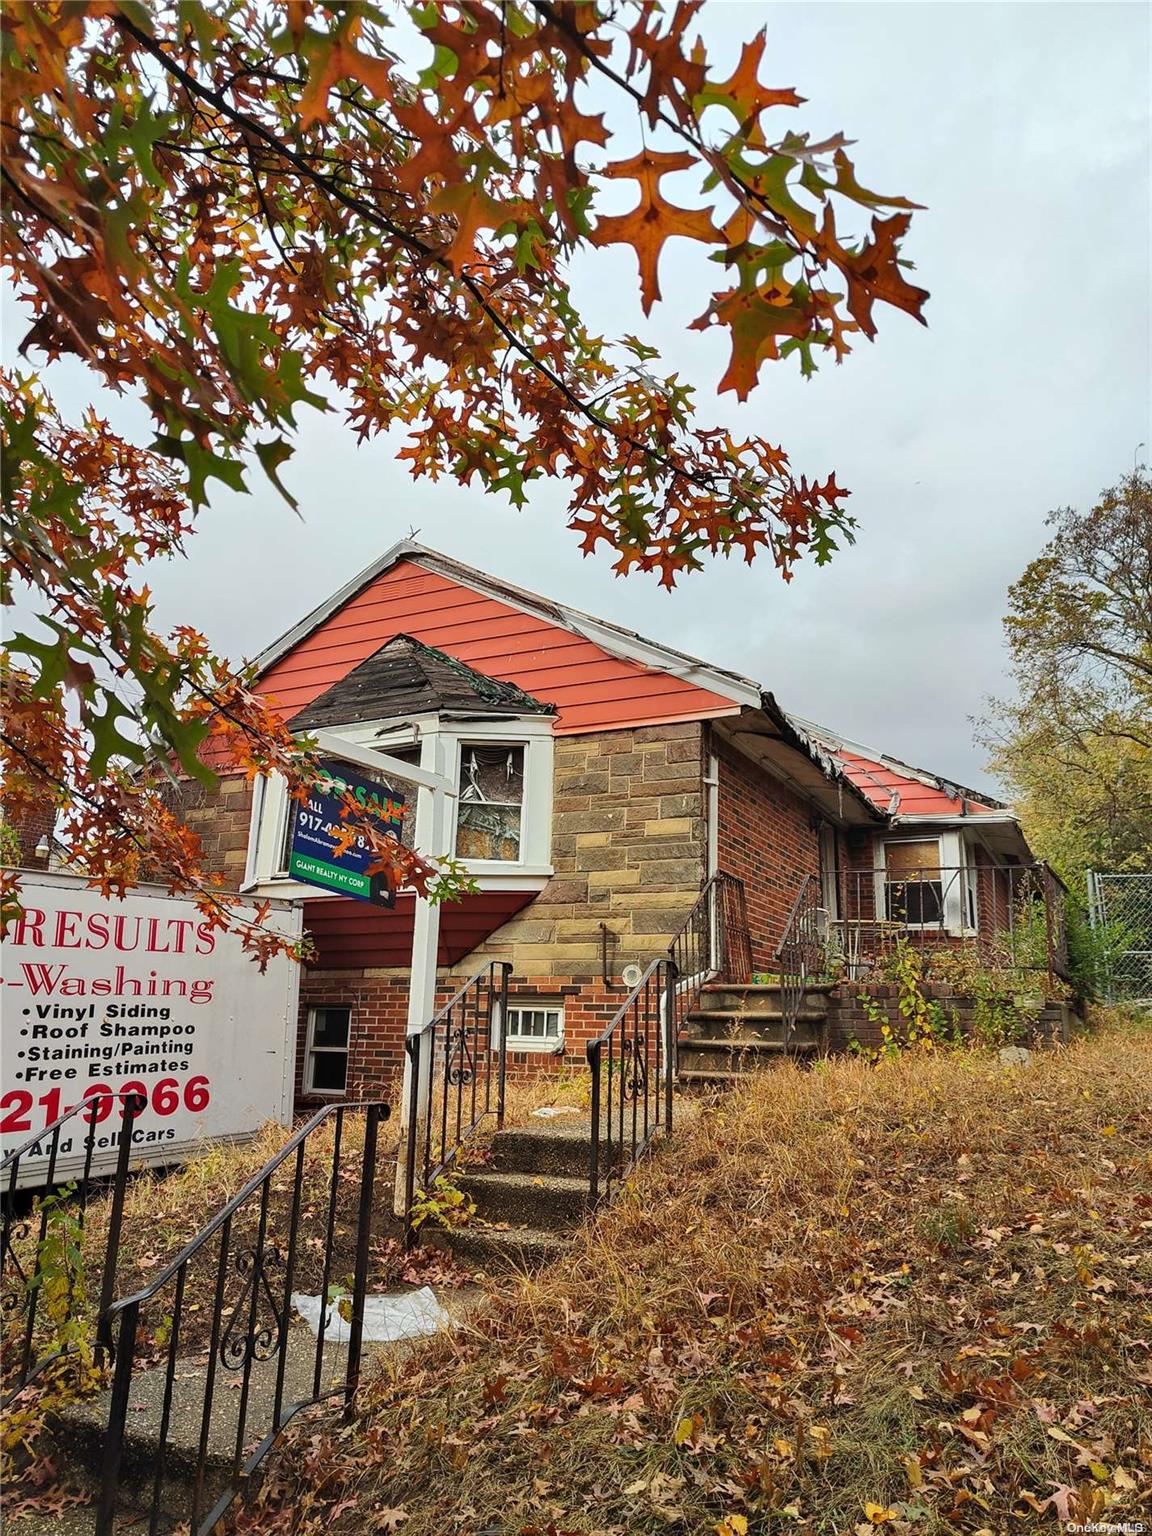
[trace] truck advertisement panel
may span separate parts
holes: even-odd
[[[271,960],[263,975],[234,936],[212,928],[190,900],[150,885],[134,889],[122,900],[105,898],[77,877],[26,872],[20,878],[24,911],[0,946],[0,1154],[13,1151],[85,1098],[97,1100],[94,1174],[112,1170],[123,1095],[138,1094],[147,1102],[133,1129],[132,1165],[180,1162],[207,1140],[242,1140],[268,1121],[291,1122],[300,967],[286,956]],[[82,1169],[88,1120],[78,1116],[61,1131],[56,1180],[64,1182]],[[267,920],[291,938],[300,934],[300,907],[276,902]],[[20,1186],[43,1182],[49,1147],[46,1139],[41,1154],[22,1159]]]

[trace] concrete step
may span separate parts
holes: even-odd
[[[245,1458],[271,1429],[280,1356],[252,1362],[243,1434],[239,1436],[242,1372],[217,1363],[203,1472],[201,1519],[227,1487],[233,1476],[238,1434]],[[187,1531],[199,1453],[207,1375],[206,1354],[179,1358],[173,1377],[157,1529],[166,1536]],[[132,1381],[126,1425],[117,1529],[146,1530],[153,1493],[167,1380],[165,1365],[139,1368]],[[66,1474],[78,1473],[95,1498],[104,1457],[111,1393],[106,1390],[87,1399],[67,1402],[60,1408],[53,1429],[53,1451]],[[282,1412],[313,1397],[316,1338],[305,1324],[297,1319],[287,1329],[284,1341]],[[334,1394],[308,1413],[333,1414],[341,1402],[347,1367],[346,1345],[332,1342],[323,1346],[319,1389]],[[58,1514],[13,1525],[19,1536],[68,1536],[93,1529],[93,1511],[77,1509],[74,1524],[61,1523]],[[438,1291],[438,1299],[455,1320],[464,1321],[485,1299],[475,1287]],[[371,1373],[373,1360],[388,1352],[399,1358],[419,1346],[413,1341],[382,1343],[365,1341],[361,1378]]]
[[[786,1051],[783,1040],[691,1038],[679,1042],[680,1077],[698,1071],[726,1073],[754,1071],[790,1057],[807,1059],[817,1054],[820,1048],[816,1041],[793,1040],[790,1051]]]
[[[587,1178],[589,1159],[591,1129],[589,1120],[572,1121],[566,1118],[553,1121],[543,1121],[523,1127],[507,1128],[497,1133],[491,1143],[487,1168],[496,1172],[552,1175]]]
[[[741,1012],[763,1009],[779,1011],[781,1004],[781,990],[778,984],[766,984],[711,982],[700,988],[699,1007]],[[806,986],[804,1004],[807,1010],[822,1013],[826,1011],[828,996],[832,988],[832,983],[814,983]]]
[[[477,1218],[490,1223],[508,1223],[555,1231],[576,1225],[582,1220],[587,1208],[588,1179],[586,1169],[582,1176],[491,1171],[461,1173],[455,1181],[458,1188],[475,1202]]]
[[[163,1531],[172,1531],[189,1517],[199,1448],[207,1373],[204,1355],[179,1361],[175,1372],[160,1500]],[[150,1507],[166,1381],[165,1368],[142,1369],[133,1379],[124,1444],[120,1509],[128,1513]],[[233,1470],[239,1415],[241,1373],[218,1365],[203,1473],[202,1518],[229,1483]],[[98,1480],[103,1460],[111,1392],[106,1391],[84,1401],[67,1403],[59,1413],[58,1435],[70,1462]],[[270,1429],[278,1362],[277,1357],[253,1363],[245,1419],[244,1454]],[[305,1325],[297,1323],[287,1331],[284,1405],[312,1398],[315,1340]],[[340,1387],[348,1359],[344,1345],[329,1345],[323,1350],[321,1391]]]
[[[678,1072],[678,1084],[681,1090],[687,1094],[695,1092],[717,1093],[747,1082],[751,1074],[744,1072],[685,1069]]]
[[[777,1061],[806,1060],[819,1054],[820,1046],[813,1040],[794,1040],[790,1052],[784,1050],[782,1040],[681,1040],[680,1045],[680,1082],[697,1072],[742,1072],[746,1074],[776,1065]]]
[[[816,1046],[796,1047],[791,1054],[785,1054],[783,1050],[761,1054],[753,1060],[746,1054],[723,1057],[697,1057],[690,1066],[682,1065],[677,1077],[679,1087],[687,1096],[694,1091],[721,1089],[744,1083],[761,1072],[790,1064],[807,1065],[819,1057]]]
[[[560,1258],[568,1251],[569,1240],[558,1232],[523,1226],[502,1227],[466,1226],[451,1231],[433,1230],[422,1232],[420,1240],[451,1254],[457,1262],[474,1271],[495,1273],[513,1270],[535,1271]]]
[[[785,1022],[779,1013],[745,1013],[711,1010],[694,1010],[685,1018],[680,1038],[689,1037],[764,1039],[782,1037]],[[793,1033],[796,1038],[815,1040],[820,1039],[826,1024],[826,1015],[806,1010],[797,1017]]]

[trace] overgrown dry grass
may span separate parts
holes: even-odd
[[[704,1113],[638,1175],[630,1192],[581,1237],[569,1258],[535,1280],[509,1282],[490,1314],[377,1377],[354,1424],[301,1434],[278,1461],[258,1505],[242,1517],[250,1532],[403,1532],[403,1536],[557,1536],[567,1533],[815,1533],[1044,1531],[1069,1518],[1148,1519],[1152,1497],[1152,1030],[1115,1020],[1095,1036],[1015,1070],[973,1053],[910,1057],[876,1070],[848,1060],[766,1074]]]
[[[282,1149],[291,1132],[271,1122],[244,1143],[206,1142],[191,1161],[179,1167],[141,1172],[127,1185],[115,1293],[120,1298],[147,1286],[232,1197]],[[410,1279],[456,1285],[470,1278],[439,1255],[405,1256],[400,1245],[401,1223],[390,1216],[395,1164],[400,1142],[398,1083],[393,1096],[393,1118],[380,1127],[371,1283],[378,1290]],[[331,1118],[308,1137],[303,1171],[297,1288],[319,1287],[334,1149],[334,1127]],[[345,1116],[338,1169],[333,1280],[350,1286],[363,1149],[363,1119],[354,1111]],[[111,1185],[97,1186],[75,1236],[84,1260],[72,1294],[92,1328],[108,1238]],[[524,1124],[541,1105],[564,1104],[587,1108],[587,1074],[570,1074],[508,1081],[507,1124]],[[188,1353],[205,1344],[210,1329],[218,1250],[210,1245],[190,1275],[187,1292],[198,1299],[188,1302],[182,1337]],[[290,1158],[275,1174],[270,1193],[267,1241],[283,1247],[290,1216],[294,1163]],[[38,1207],[33,1203],[29,1219],[16,1225],[14,1250],[29,1274],[34,1269],[39,1228]],[[233,1222],[232,1247],[238,1252],[255,1240],[260,1200],[252,1198]],[[42,1307],[38,1311],[37,1350],[47,1353],[56,1346],[52,1317]],[[163,1294],[153,1308],[157,1328],[165,1324],[170,1296]],[[469,1155],[482,1158],[494,1122],[477,1137]],[[144,1313],[141,1348],[148,1353],[150,1312]],[[23,1315],[9,1319],[11,1333],[18,1334]]]

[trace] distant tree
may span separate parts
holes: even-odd
[[[157,431],[148,451],[118,442],[95,415],[79,427],[62,421],[35,378],[10,378],[4,394],[6,527],[16,570],[46,617],[50,636],[15,634],[4,738],[8,768],[60,798],[96,877],[120,880],[119,851],[148,844],[158,801],[142,765],[169,753],[185,772],[201,774],[207,735],[222,724],[249,771],[295,770],[294,745],[193,631],[157,636],[137,567],[148,555],[180,553],[212,479],[242,491],[254,463],[280,488],[301,408],[342,409],[359,438],[403,428],[401,458],[416,475],[444,476],[525,502],[527,484],[548,475],[567,484],[570,525],[587,551],[607,543],[621,571],[654,570],[667,585],[709,552],[768,555],[786,577],[803,553],[822,563],[853,528],[837,481],[795,473],[779,445],[695,419],[692,384],[661,372],[654,348],[634,336],[606,340],[589,329],[572,301],[566,269],[574,253],[612,244],[631,248],[645,314],[660,297],[660,255],[669,237],[695,240],[716,262],[713,289],[676,306],[695,329],[720,327],[732,349],[720,387],[746,399],[768,360],[795,357],[804,373],[875,332],[879,304],[919,316],[927,295],[908,281],[901,247],[915,204],[862,186],[840,133],[819,142],[777,124],[803,98],[760,81],[764,34],[747,43],[730,75],[711,67],[695,0],[660,7],[634,1],[456,0],[386,4],[231,0],[145,4],[138,0],[24,0],[0,5],[4,97],[0,213],[3,259],[31,321],[22,352],[82,358],[105,386],[139,395]],[[427,66],[407,66],[394,39],[398,19],[423,35]],[[692,207],[669,196],[668,176],[696,172]],[[200,879],[191,842],[171,875],[177,885]],[[596,210],[609,187],[627,189],[629,212]],[[609,123],[595,107],[607,100],[631,116]],[[48,708],[64,687],[71,714]],[[421,876],[411,859],[389,870]],[[849,228],[863,209],[871,230]]]
[[[998,702],[983,731],[993,769],[1015,790],[1033,845],[1067,876],[1076,877],[1086,868],[1152,870],[1152,479],[1140,468],[1103,493],[1087,513],[1066,507],[1050,515],[1051,539],[1010,590],[1010,607],[1004,625],[1018,697]]]

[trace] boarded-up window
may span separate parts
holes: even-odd
[[[889,919],[922,926],[940,924],[943,920],[943,879],[941,867],[939,840],[925,840],[890,842],[885,845],[886,877],[886,914]]]
[[[524,748],[520,746],[498,746],[462,745],[456,847],[457,856],[467,859],[515,862],[520,861],[521,823],[524,788]]]

